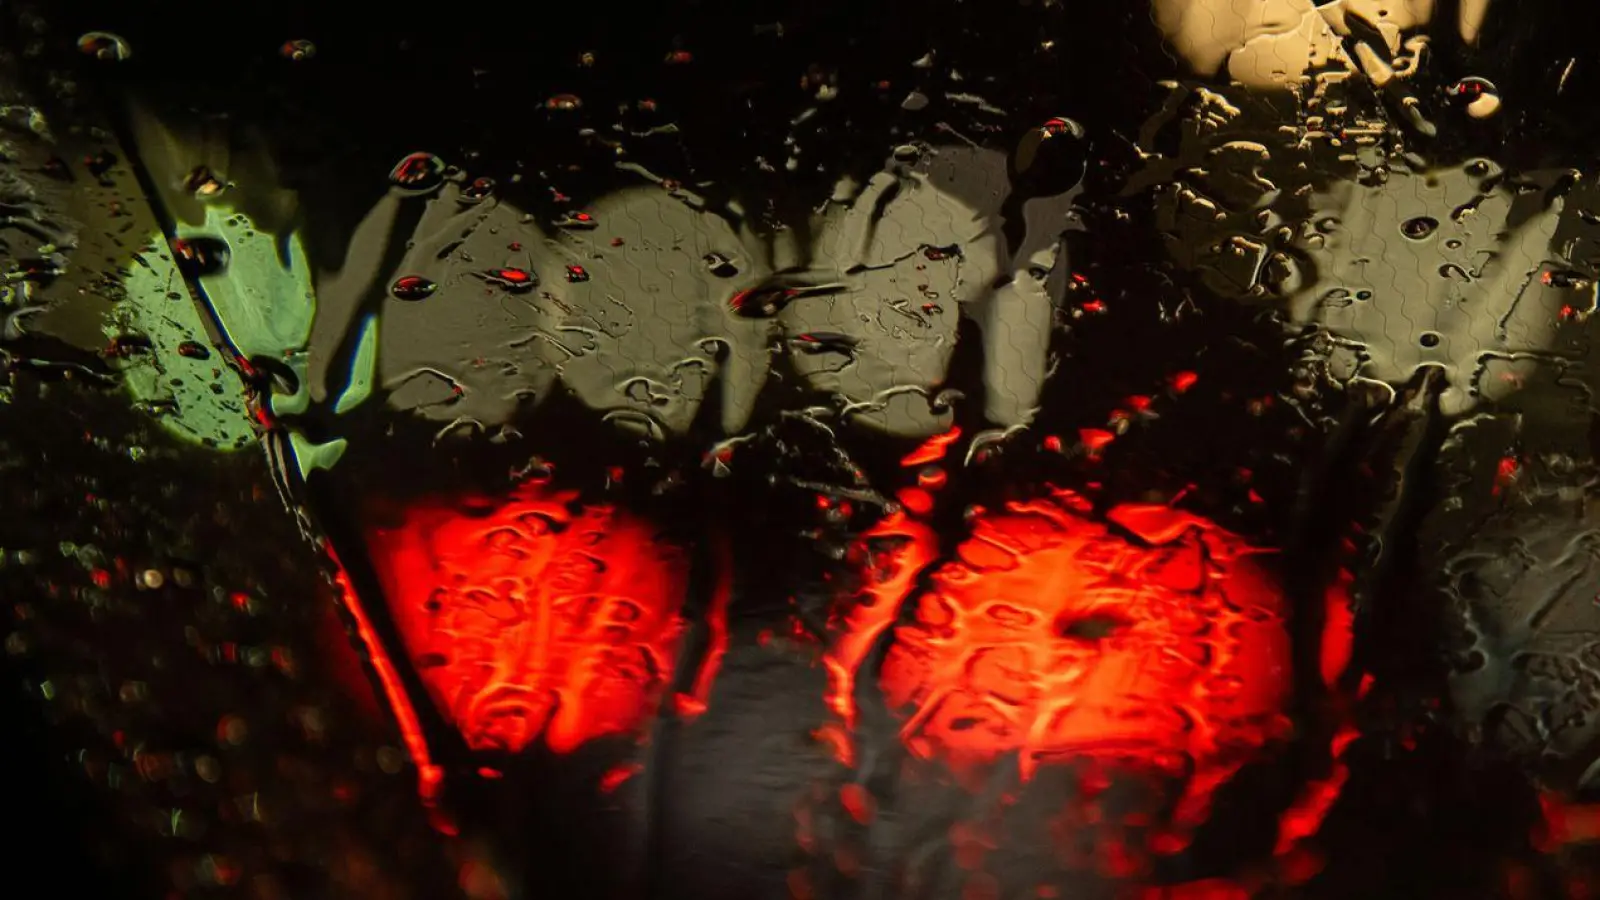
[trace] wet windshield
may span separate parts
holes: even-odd
[[[1593,124],[1600,59],[1584,42],[1599,14],[1549,0],[1177,0],[589,5],[337,11],[296,2],[237,10],[170,2],[0,5],[1,462],[0,560],[12,718],[48,815],[23,852],[61,888],[108,896],[774,898],[1588,897],[1600,833],[1600,569],[1587,497],[1594,480],[1591,326],[1600,269]]]

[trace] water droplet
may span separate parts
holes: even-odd
[[[308,60],[314,57],[317,51],[315,46],[311,41],[303,39],[295,39],[284,42],[279,51],[283,58],[293,61],[301,61]]]
[[[1323,295],[1320,302],[1323,306],[1336,307],[1345,307],[1351,305],[1351,292],[1345,288],[1333,288]]]
[[[576,211],[567,213],[556,218],[554,226],[577,230],[592,230],[598,226],[598,222],[590,214]]]
[[[231,256],[231,252],[227,244],[221,239],[210,237],[194,237],[190,238],[174,240],[172,244],[176,263],[181,272],[188,278],[197,278],[216,274],[226,268]]]
[[[786,289],[781,287],[763,286],[738,292],[730,300],[730,306],[738,316],[753,318],[765,318],[774,316],[790,303],[799,292],[793,289]]]
[[[1085,128],[1074,120],[1063,117],[1055,117],[1047,120],[1040,128],[1050,137],[1069,136],[1082,139],[1086,134]]]
[[[1502,104],[1496,88],[1489,80],[1479,77],[1469,77],[1460,80],[1446,90],[1446,94],[1467,112],[1470,117],[1484,120],[1498,112]]]
[[[195,167],[185,178],[183,185],[185,191],[192,194],[198,199],[206,200],[214,198],[226,190],[227,185],[214,174],[208,167],[203,165]]]
[[[1419,216],[1407,220],[1400,225],[1401,233],[1407,238],[1413,240],[1423,240],[1434,234],[1439,225],[1438,220],[1428,216]]]
[[[703,259],[709,270],[714,276],[723,278],[732,277],[738,274],[739,270],[728,257],[720,253],[713,252],[705,255]]]
[[[1440,345],[1442,341],[1442,337],[1438,332],[1423,332],[1419,337],[1419,344],[1425,348],[1434,348]]]
[[[504,267],[483,272],[480,276],[486,281],[513,293],[521,293],[529,291],[538,286],[539,280],[535,274],[524,269],[513,267]]]
[[[799,335],[791,341],[791,346],[802,352],[813,355],[829,352],[850,355],[855,352],[858,342],[853,336],[839,332],[815,331]]]
[[[391,295],[400,300],[413,302],[425,299],[434,294],[438,285],[432,280],[420,276],[408,275],[397,279],[391,287]]]
[[[84,165],[93,177],[100,178],[106,175],[119,161],[115,155],[105,150],[84,158]]]
[[[1029,196],[1050,196],[1068,191],[1081,180],[1087,169],[1087,146],[1083,127],[1071,119],[1056,117],[1025,133],[1019,142],[1011,161],[1013,170],[1026,184],[1023,189]]]
[[[459,198],[460,202],[469,204],[481,202],[492,194],[497,186],[494,178],[484,177],[479,177],[462,189]]]
[[[431,192],[443,184],[446,167],[443,161],[435,155],[424,152],[415,152],[404,157],[391,172],[389,178],[393,185],[409,193],[420,194]]]
[[[1063,639],[1090,642],[1097,642],[1107,639],[1126,628],[1128,622],[1115,616],[1107,614],[1092,614],[1084,616],[1066,616],[1059,619],[1054,623],[1054,629],[1057,636]]]
[[[111,62],[121,62],[131,57],[131,47],[124,38],[109,32],[91,31],[79,38],[78,47],[80,51],[96,59]]]
[[[1453,238],[1445,241],[1444,246],[1448,249],[1454,250],[1462,248],[1462,241]]]
[[[147,335],[132,333],[118,335],[112,339],[102,353],[108,358],[122,359],[151,352],[154,348],[154,343]]]
[[[297,395],[301,380],[291,367],[280,358],[263,354],[258,354],[248,358],[250,380],[262,390],[289,396]]]
[[[1207,680],[1205,687],[1210,696],[1216,700],[1230,700],[1239,696],[1244,686],[1244,680],[1237,676],[1224,674],[1215,676]]]

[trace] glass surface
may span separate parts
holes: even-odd
[[[1593,520],[1597,279],[1595,10],[1553,0],[1180,0],[459,5],[410,9],[87,1],[0,5],[0,306],[1,554],[11,727],[30,825],[13,867],[59,893],[114,897],[603,898],[1588,898],[1600,835],[1600,544]]]

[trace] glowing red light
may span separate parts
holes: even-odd
[[[1171,824],[1181,834],[1206,820],[1211,795],[1261,749],[1285,735],[1290,653],[1281,594],[1263,563],[1268,554],[1205,520],[1161,505],[1124,505],[1098,520],[1078,496],[1060,491],[1053,497],[976,513],[969,536],[948,560],[936,561],[933,534],[911,516],[894,515],[865,536],[859,548],[866,563],[859,590],[840,601],[825,662],[830,676],[828,701],[844,728],[854,727],[854,679],[866,654],[888,631],[892,637],[878,677],[884,697],[902,718],[901,738],[912,754],[964,772],[1016,753],[1024,781],[1044,765],[1091,758],[1127,770],[1189,774]],[[844,760],[851,748],[836,735],[820,734]],[[937,561],[922,590],[914,590],[922,572]]]
[[[925,465],[940,461],[954,442],[959,439],[962,433],[959,427],[953,427],[947,431],[929,438],[924,443],[901,460],[901,466],[908,467]]]
[[[413,505],[398,526],[373,530],[368,541],[401,638],[432,699],[473,748],[518,751],[539,737],[555,752],[567,752],[600,736],[632,734],[655,710],[671,677],[675,650],[684,628],[679,612],[687,580],[687,561],[675,547],[660,541],[646,523],[607,506],[576,507],[573,497],[531,485],[487,515],[467,517],[449,504]]]

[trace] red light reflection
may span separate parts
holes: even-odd
[[[687,558],[642,521],[608,506],[577,507],[575,494],[559,493],[534,485],[484,515],[466,515],[454,503],[418,504],[406,509],[400,524],[371,531],[367,540],[407,655],[417,668],[432,700],[474,749],[518,752],[540,736],[551,750],[564,754],[597,737],[633,734],[655,710],[668,683],[684,624],[679,614],[687,582]]]
[[[1101,868],[1117,880],[1139,879],[1148,853],[1178,853],[1207,818],[1217,789],[1289,732],[1290,650],[1284,599],[1262,549],[1200,517],[1161,505],[1121,505],[1100,516],[1072,491],[970,513],[968,534],[946,558],[926,518],[945,479],[927,463],[940,459],[949,441],[936,441],[913,457],[920,486],[901,491],[901,506],[860,537],[852,557],[860,566],[854,590],[835,601],[822,649],[832,721],[816,734],[845,766],[856,766],[859,679],[871,678],[900,722],[900,740],[915,758],[968,775],[1014,756],[1025,783],[1047,766],[1093,762],[1079,773],[1085,784],[1114,772],[1152,776],[1182,790],[1159,824],[1143,815],[1145,847],[1100,839]],[[601,737],[633,737],[662,706],[685,629],[688,557],[643,520],[606,505],[578,505],[576,494],[534,484],[486,510],[453,502],[416,503],[368,534],[368,545],[404,650],[434,703],[473,749],[518,752],[537,742],[563,754]],[[726,644],[733,560],[726,540],[715,544],[720,579],[705,615],[710,643],[692,683],[666,707],[686,717],[703,713]],[[1320,825],[1348,773],[1337,764],[1331,778],[1312,785],[1282,817],[1277,857],[1287,860]],[[1329,589],[1321,674],[1331,689],[1349,661],[1348,573]],[[853,822],[863,827],[874,819],[877,797],[853,783],[831,795]],[[636,763],[609,771],[598,790],[609,793],[640,771]],[[1192,885],[1195,896],[1230,896],[1231,882]],[[1336,761],[1356,734],[1346,725],[1332,750]],[[881,668],[871,674],[865,662],[886,643]]]
[[[1126,767],[1186,774],[1187,790],[1171,823],[1182,831],[1203,823],[1212,794],[1266,745],[1288,733],[1283,709],[1290,689],[1289,649],[1282,595],[1261,562],[1268,553],[1202,519],[1164,506],[1126,505],[1112,509],[1105,522],[1092,517],[1086,502],[1067,491],[1050,498],[1010,504],[1001,511],[980,511],[954,557],[933,568],[927,590],[911,597],[911,586],[932,555],[932,538],[920,524],[896,516],[865,536],[866,585],[835,614],[836,633],[828,658],[832,705],[848,727],[854,719],[850,688],[867,647],[895,622],[902,600],[915,604],[911,615],[894,629],[879,681],[887,701],[903,715],[902,740],[913,753],[962,771],[1016,752],[1024,780],[1051,762],[1091,758]]]

